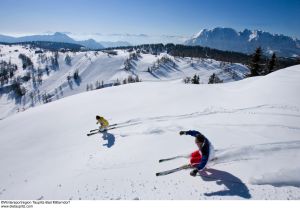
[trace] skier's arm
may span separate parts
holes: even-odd
[[[208,161],[210,153],[210,144],[208,140],[206,139],[208,138],[204,138],[204,147],[203,145],[201,149],[202,157],[201,162],[197,165],[197,169],[200,170],[204,169]]]
[[[205,168],[206,165],[208,161],[208,156],[204,155],[203,154],[201,161],[197,166],[198,171],[200,171]]]
[[[188,131],[180,131],[180,135],[189,135],[195,137],[196,137],[201,133],[199,132],[194,130],[190,130]]]

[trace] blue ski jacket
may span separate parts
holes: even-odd
[[[197,165],[197,169],[200,170],[204,169],[208,161],[210,152],[210,143],[208,139],[203,135],[199,132],[194,130],[190,130],[185,132],[185,135],[189,135],[195,137],[199,136],[200,135],[204,138],[204,142],[200,150],[202,154],[202,158],[200,163]]]

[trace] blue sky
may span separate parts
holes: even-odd
[[[76,34],[95,34],[109,36],[112,34],[135,34],[160,35],[191,36],[204,28],[225,27],[231,27],[237,30],[250,29],[259,29],[270,32],[284,34],[300,38],[300,0],[0,0],[0,34],[38,34],[57,31],[64,32],[70,32]]]

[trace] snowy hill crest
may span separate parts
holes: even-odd
[[[121,83],[130,76],[134,78],[137,76],[145,82],[152,81],[167,81],[182,82],[182,79],[188,76],[200,75],[200,79],[201,83],[208,83],[209,78],[214,72],[225,82],[243,79],[249,71],[247,67],[241,64],[220,62],[212,59],[205,59],[177,58],[164,52],[159,55],[154,55],[150,53],[138,53],[134,51],[130,52],[126,50],[106,51],[68,52],[53,52],[36,49],[31,49],[26,46],[16,45],[0,45],[1,64],[1,69],[6,67],[4,65],[10,66],[14,69],[14,79],[8,80],[2,81],[0,102],[3,104],[0,108],[0,118],[4,118],[21,110],[30,108],[30,107],[41,104],[45,101],[61,99],[61,98],[94,89],[99,88],[103,85],[108,86]],[[18,78],[22,86],[27,90],[22,98],[22,102],[14,100],[11,94],[4,90],[12,85],[13,80]],[[75,81],[73,78],[75,72],[78,72],[80,79]],[[26,66],[31,62],[33,66]],[[24,62],[19,58],[23,57]],[[26,60],[29,60],[26,65]]]

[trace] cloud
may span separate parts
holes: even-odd
[[[149,35],[145,34],[137,34],[123,33],[111,33],[113,34],[108,34],[105,36],[117,36],[132,37],[149,37]]]
[[[93,33],[93,35],[100,36],[104,35],[101,33]]]
[[[72,35],[72,32],[59,32],[67,35]]]

